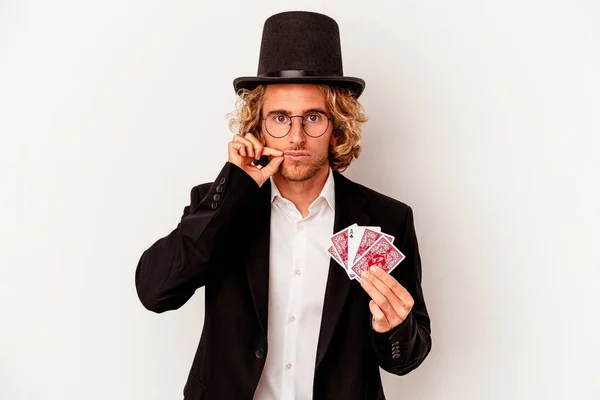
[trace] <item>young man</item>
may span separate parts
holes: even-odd
[[[364,88],[364,80],[343,76],[338,28],[334,20],[324,15],[305,12],[285,12],[268,18],[264,27],[258,76],[235,79],[234,88],[240,96],[240,109],[231,124],[239,130],[227,147],[229,158],[215,182],[193,187],[190,201],[176,229],[144,252],[136,269],[136,286],[143,306],[158,313],[182,306],[199,287],[205,286],[205,321],[200,343],[183,393],[186,400],[215,399],[246,399],[269,400],[294,399],[384,399],[379,367],[401,376],[419,366],[431,349],[430,324],[421,288],[421,266],[411,207],[350,181],[337,172],[345,169],[360,152],[360,123],[366,121],[357,99]],[[332,234],[355,223],[361,226],[379,226],[384,233],[394,236],[394,243],[406,258],[390,274],[375,265],[354,281],[326,252]],[[374,264],[382,265],[382,257],[374,257]]]

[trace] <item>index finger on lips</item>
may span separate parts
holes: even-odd
[[[263,152],[262,154],[266,156],[274,156],[278,157],[283,156],[283,152],[279,150],[264,146],[266,147],[263,148]]]

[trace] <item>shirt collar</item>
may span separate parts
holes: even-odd
[[[313,204],[316,204],[319,199],[323,198],[327,203],[331,209],[335,212],[335,185],[332,168],[330,166],[328,174],[328,177],[319,195]],[[276,197],[284,199],[271,176],[270,178],[271,188],[271,204]]]

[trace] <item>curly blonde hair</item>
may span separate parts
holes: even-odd
[[[329,160],[331,168],[335,171],[343,171],[359,156],[361,149],[361,139],[362,133],[361,124],[368,120],[361,105],[348,89],[321,84],[319,88],[325,96],[328,108],[333,117],[333,132],[334,144],[329,147]],[[251,90],[241,89],[238,93],[238,98],[235,111],[228,114],[229,128],[233,133],[238,133],[243,136],[247,133],[251,133],[260,140],[262,140],[260,113],[264,102],[264,96],[266,89],[266,85],[260,85]]]

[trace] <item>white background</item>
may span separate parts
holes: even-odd
[[[412,0],[382,2],[314,1],[30,1],[0,0],[0,399],[159,400],[180,398],[203,325],[203,291],[199,291],[180,311],[156,315],[144,310],[134,290],[134,271],[142,251],[176,227],[193,185],[214,179],[226,159],[226,144],[231,137],[225,116],[234,107],[233,78],[256,73],[263,21],[273,13],[298,9],[324,12],[340,23],[345,74],[364,78],[368,86],[361,100],[371,120],[364,125],[364,152],[345,175],[409,204],[414,210],[423,263],[423,286],[432,321],[433,351],[421,367],[404,378],[383,374],[388,399],[599,399],[600,211],[599,181],[600,87],[600,4],[595,0],[546,1]]]

